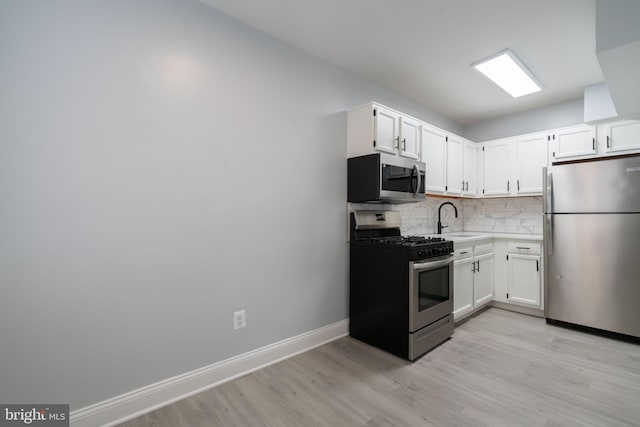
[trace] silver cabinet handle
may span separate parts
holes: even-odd
[[[610,137],[611,136],[607,135],[607,143],[606,145],[609,150],[610,147]]]
[[[519,178],[517,181],[517,190],[519,193],[520,189]]]
[[[403,151],[406,151],[406,138],[403,138]]]
[[[468,251],[464,251],[460,252],[460,255],[463,255],[469,253]]]
[[[475,271],[480,272],[480,264],[479,260],[475,261],[477,262],[477,270]]]
[[[528,247],[524,247],[518,246],[517,249],[525,250],[529,250],[532,248]]]
[[[509,193],[510,189],[510,181],[507,181],[507,190]]]
[[[476,273],[476,263],[474,262],[472,262],[472,273]]]

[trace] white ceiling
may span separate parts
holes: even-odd
[[[514,112],[527,110],[582,97],[584,86],[603,81],[595,50],[595,0],[199,0],[226,14],[279,39],[361,76],[464,125]],[[473,69],[470,64],[506,48],[513,50],[545,87],[541,92],[514,99]]]

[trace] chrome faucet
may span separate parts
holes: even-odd
[[[439,207],[438,212],[437,233],[438,234],[442,234],[442,229],[443,227],[441,223],[441,210],[443,206],[447,205],[451,205],[454,209],[456,219],[458,216],[458,212],[456,207],[453,203],[449,202],[443,202]]]

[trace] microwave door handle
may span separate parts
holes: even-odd
[[[414,195],[415,198],[417,198],[420,191],[421,185],[421,176],[419,168],[417,164],[414,164],[413,167],[414,172],[415,170],[417,180],[417,184],[416,189]]]

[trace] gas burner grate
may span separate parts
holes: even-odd
[[[414,236],[389,236],[385,237],[375,237],[364,239],[365,241],[383,244],[396,245],[403,245],[410,246],[427,245],[440,242],[444,242],[446,240],[444,238],[436,237]]]

